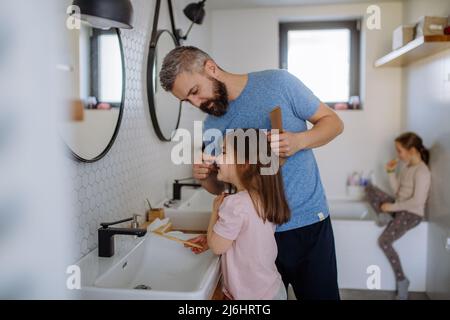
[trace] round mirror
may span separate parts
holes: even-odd
[[[124,56],[119,29],[104,30],[93,28],[83,22],[80,29],[76,29],[69,31],[70,41],[70,55],[72,62],[67,71],[71,72],[71,94],[73,98],[69,111],[64,113],[64,117],[59,124],[60,133],[75,159],[84,162],[93,162],[102,158],[110,149],[117,135],[119,129],[123,111],[125,78],[124,63]]]
[[[171,93],[166,91],[160,86],[159,73],[161,69],[164,57],[173,49],[177,46],[177,42],[172,33],[167,30],[159,30],[156,36],[156,45],[150,47],[148,60],[147,73],[147,86],[150,114],[155,132],[160,140],[165,141],[170,141],[175,131],[178,127],[181,115],[181,107],[182,103]]]

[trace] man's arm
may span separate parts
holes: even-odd
[[[284,132],[280,134],[270,134],[269,138],[271,142],[271,147],[274,152],[282,157],[288,157],[303,149],[317,148],[326,144],[333,140],[337,136],[343,132],[344,126],[342,121],[335,112],[324,103],[320,103],[318,110],[315,113],[308,121],[312,123],[313,127],[309,130],[302,132]]]
[[[344,129],[344,125],[342,121],[336,113],[324,103],[320,103],[320,105],[317,111],[308,121],[312,123],[313,127],[309,130],[299,133],[298,139],[300,146],[300,150],[303,149],[316,148],[324,145],[328,143],[342,133]]]

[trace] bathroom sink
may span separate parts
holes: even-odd
[[[219,257],[215,255],[209,250],[200,254],[196,255],[179,243],[159,236],[150,232],[143,238],[133,239],[126,244],[119,244],[116,238],[116,253],[114,257],[108,258],[98,258],[96,249],[77,263],[81,270],[82,278],[81,299],[169,299],[173,300],[208,299],[212,297],[220,275],[220,268]],[[181,239],[188,239],[194,237],[195,235],[176,232],[171,234]]]
[[[204,189],[198,189],[191,193],[192,194],[187,194],[186,200],[181,202],[178,208],[180,210],[189,210],[199,212],[211,212],[212,206],[215,196]]]
[[[175,202],[168,207],[164,207],[165,216],[169,217],[175,229],[206,231],[207,229],[211,213],[212,206],[215,196],[211,194],[204,189],[188,190],[183,190],[183,195],[182,199]],[[159,205],[163,208],[163,203]]]

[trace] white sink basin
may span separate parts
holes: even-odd
[[[211,212],[212,207],[215,196],[202,188],[194,191],[194,192],[186,194],[186,200],[181,202],[178,208],[180,210],[189,210],[199,212]]]
[[[114,257],[108,258],[99,258],[96,249],[77,263],[81,267],[82,281],[82,287],[80,291],[82,299],[174,299],[211,299],[220,275],[220,268],[219,257],[215,255],[209,250],[201,254],[196,255],[179,243],[159,236],[150,232],[144,237],[130,240],[127,244],[119,243],[118,239],[130,236],[116,236],[116,253]],[[179,233],[172,234],[182,239],[186,239],[196,236]]]
[[[182,189],[182,200],[175,203],[169,208],[165,207],[164,206],[165,216],[170,218],[174,228],[188,230],[207,230],[212,208],[212,206],[215,196],[203,189],[189,190],[191,189]],[[162,202],[159,207],[163,207]]]

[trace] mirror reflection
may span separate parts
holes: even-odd
[[[69,110],[60,124],[60,132],[64,140],[77,160],[88,162],[96,161],[105,155],[112,145],[119,128],[123,107],[124,85],[124,67],[122,47],[118,29],[103,30],[93,28],[86,24],[82,24],[81,29],[69,32],[72,63],[71,70],[71,91],[73,99]]]
[[[181,114],[181,103],[174,95],[169,92],[167,92],[161,87],[159,79],[159,74],[162,67],[163,59],[170,51],[176,47],[176,41],[171,32],[165,30],[158,31],[156,46],[155,48],[150,47],[148,65],[149,65],[148,88],[148,94],[150,111],[155,132],[162,141],[170,141],[173,134],[178,127]]]

